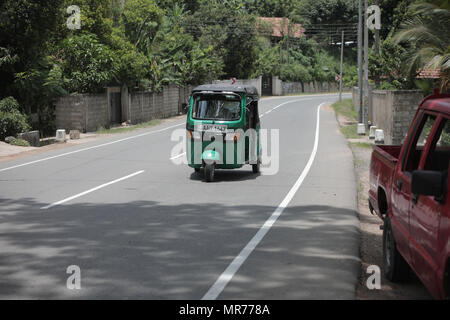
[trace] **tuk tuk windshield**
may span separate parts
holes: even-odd
[[[194,97],[194,104],[192,112],[192,116],[194,119],[205,120],[213,120],[232,121],[239,120],[241,116],[241,101],[240,96],[236,95],[228,94],[211,94],[203,95],[201,94]]]

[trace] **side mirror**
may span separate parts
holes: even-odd
[[[438,201],[443,201],[446,191],[446,185],[447,172],[431,171],[419,170],[421,171],[414,171],[412,174],[411,190],[414,195],[434,196]]]

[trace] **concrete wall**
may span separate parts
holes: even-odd
[[[63,97],[57,100],[55,104],[55,111],[56,125],[57,129],[66,129],[67,132],[71,130],[90,131],[94,131],[103,126],[107,126],[109,122],[108,115],[108,103],[106,94],[78,94]]]
[[[82,95],[70,95],[58,99],[55,104],[55,122],[57,129],[76,130],[83,131],[85,126],[84,113],[85,115],[84,96]]]
[[[304,83],[296,82],[285,82],[281,81],[281,89],[282,95],[294,94],[301,93],[312,93],[335,92],[339,92],[339,84],[335,82],[308,82]],[[343,91],[349,91],[351,88],[343,88]]]
[[[127,88],[122,87],[121,93],[122,113],[122,122],[128,121],[133,124],[149,121],[153,119],[164,118],[174,116],[180,114],[182,103],[186,103],[194,86],[180,87],[170,85],[163,88],[162,93],[142,92],[135,92],[129,93]],[[110,123],[109,105],[107,93],[103,94],[81,94],[66,96],[61,98],[56,101],[55,105],[56,125],[58,129],[77,130],[84,132],[96,131],[101,127],[109,127]]]
[[[109,114],[108,101],[107,96],[103,94],[98,94],[94,95],[90,94],[88,95],[84,95],[84,108],[85,106],[84,114],[85,112],[84,119],[85,121],[83,131],[95,131],[101,127],[107,127],[109,124]],[[70,130],[75,128],[71,128]]]
[[[411,123],[415,115],[417,109],[424,97],[422,91],[418,90],[398,90],[394,91],[388,90],[375,90],[372,92],[373,120],[373,124],[377,126],[378,129],[384,129],[385,141],[386,144],[397,145],[401,144],[405,138]]]

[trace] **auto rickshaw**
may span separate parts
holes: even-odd
[[[203,167],[206,182],[214,181],[214,174],[216,169],[233,169],[240,168],[247,164],[252,165],[252,171],[257,175],[260,171],[261,158],[260,135],[260,121],[258,109],[259,94],[256,88],[252,86],[231,86],[215,84],[211,85],[202,85],[194,88],[190,97],[186,128],[187,132],[187,153],[188,165],[199,173]]]

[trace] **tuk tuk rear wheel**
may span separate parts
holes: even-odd
[[[205,178],[206,182],[212,182],[214,180],[215,164],[207,164],[205,167],[204,171],[205,173]]]
[[[200,172],[200,168],[194,168],[194,170],[196,173]]]

